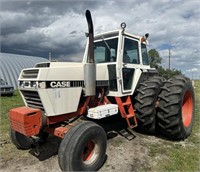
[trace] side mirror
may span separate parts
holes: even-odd
[[[147,38],[149,37],[149,33],[146,33],[145,36],[144,35],[141,39],[141,42],[147,42]]]

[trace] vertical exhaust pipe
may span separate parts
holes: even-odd
[[[89,10],[86,10],[86,13],[85,13],[88,26],[89,40],[89,63],[94,63],[94,46],[92,45],[94,45],[93,41],[94,43],[94,37],[93,24],[91,14]]]
[[[94,58],[94,37],[93,24],[91,14],[89,10],[86,10],[86,13],[85,13],[88,26],[89,40],[89,44],[88,61],[84,66],[84,76],[85,92],[85,96],[92,96],[96,95],[96,68]]]

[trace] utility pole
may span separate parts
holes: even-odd
[[[49,60],[51,63],[51,52],[49,52]]]
[[[169,48],[169,71],[170,69],[170,60],[171,56],[170,58],[171,54],[171,50]]]

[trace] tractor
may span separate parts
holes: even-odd
[[[30,149],[33,144],[38,146],[42,142],[46,141],[49,134],[57,137],[62,138],[58,152],[58,162],[62,171],[94,171],[100,169],[105,160],[107,143],[107,136],[105,130],[96,121],[115,115],[121,116],[121,121],[126,122],[127,128],[132,129],[137,127],[148,133],[152,134],[158,131],[171,140],[185,140],[191,133],[194,120],[194,93],[191,81],[187,77],[179,75],[166,80],[160,76],[155,68],[151,68],[146,47],[148,34],[142,37],[130,34],[125,31],[126,26],[125,22],[121,24],[121,29],[100,34],[94,36],[92,19],[90,11],[88,9],[85,14],[88,25],[87,42],[82,62],[47,62],[36,64],[33,68],[23,69],[20,74],[19,79],[19,90],[25,104],[25,106],[12,109],[9,111],[10,127],[10,136],[13,143],[18,149]],[[86,120],[78,120],[84,116]]]

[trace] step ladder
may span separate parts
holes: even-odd
[[[133,106],[131,100],[130,96],[125,96],[127,97],[115,97],[115,99],[118,105],[120,113],[121,113],[122,118],[126,118],[125,119],[127,123],[129,128],[133,128],[138,126],[136,117],[135,115]]]

